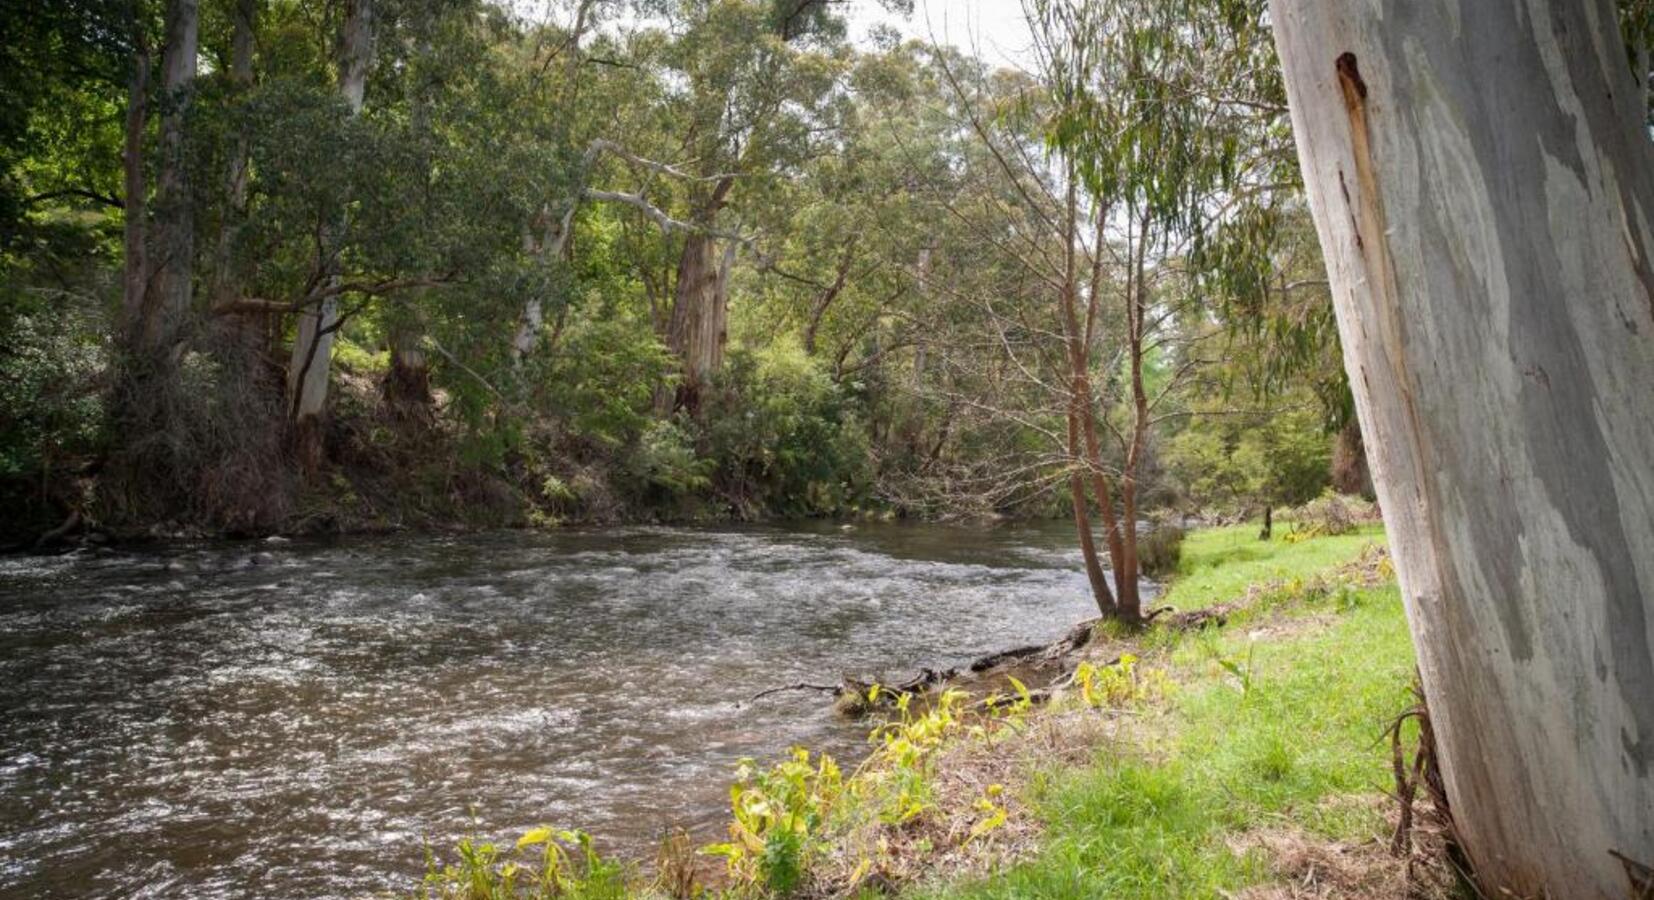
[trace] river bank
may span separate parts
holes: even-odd
[[[1422,805],[1400,852],[1393,852],[1395,815],[1393,759],[1385,731],[1411,703],[1412,653],[1380,530],[1372,525],[1347,535],[1263,543],[1247,528],[1204,530],[1190,536],[1179,577],[1161,601],[1184,610],[1223,605],[1223,622],[1198,631],[1158,628],[1132,635],[1103,630],[1080,655],[1074,677],[1045,704],[1010,690],[994,714],[969,711],[964,697],[914,702],[874,733],[872,756],[847,771],[818,754],[744,767],[736,781],[729,842],[709,849],[730,860],[725,875],[709,879],[684,845],[663,856],[654,877],[635,878],[619,896],[699,896],[696,890],[745,896],[847,897],[896,894],[933,900],[1046,897],[1452,897],[1459,888],[1440,831]],[[445,897],[452,882],[439,872],[431,885]],[[1404,722],[1401,747],[1416,739]]]

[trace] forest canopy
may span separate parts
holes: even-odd
[[[839,5],[808,0],[568,0],[534,14],[483,0],[85,0],[41,5],[12,0],[4,17],[5,124],[0,140],[1,479],[16,539],[40,534],[74,516],[78,527],[231,533],[470,524],[823,515],[1101,515],[1112,535],[1156,509],[1218,516],[1307,501],[1330,485],[1368,490],[1316,244],[1301,192],[1263,2],[1179,0],[1146,15],[1133,4],[1029,0],[1034,50],[1021,70],[886,30],[853,43]]]

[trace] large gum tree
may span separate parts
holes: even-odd
[[[1461,838],[1485,887],[1526,897],[1646,897],[1654,858],[1654,160],[1642,91],[1609,0],[1528,0],[1418,3],[1411,0],[1272,0],[1272,14],[1306,184],[1329,272],[1348,369],[1415,641],[1449,795]]]

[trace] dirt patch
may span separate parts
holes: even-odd
[[[1335,798],[1331,803],[1385,804],[1384,833],[1353,841],[1336,840],[1294,828],[1274,828],[1251,831],[1233,838],[1229,844],[1233,853],[1261,853],[1276,880],[1233,894],[1234,900],[1448,900],[1472,896],[1449,854],[1445,832],[1426,824],[1415,824],[1411,849],[1403,854],[1392,853],[1389,836],[1396,824],[1394,801],[1381,795]]]

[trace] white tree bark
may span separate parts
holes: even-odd
[[[146,251],[148,206],[144,159],[144,141],[148,112],[150,53],[141,24],[134,24],[132,37],[134,46],[125,123],[123,150],[123,311],[132,334],[141,330],[149,272]]]
[[[297,426],[319,416],[325,407],[330,371],[331,351],[338,322],[338,295],[330,293],[318,304],[301,312],[288,372],[288,388],[292,403],[292,419]],[[349,9],[341,36],[338,65],[339,90],[352,115],[359,114],[363,106],[367,76],[373,53],[373,0],[349,0]],[[337,256],[322,263],[329,268],[328,285],[338,285],[340,278]],[[344,225],[341,221],[323,243],[329,247],[343,238]]]
[[[1626,858],[1654,865],[1654,149],[1636,124],[1639,96],[1608,0],[1272,0],[1272,13],[1309,197],[1329,270],[1346,360],[1410,620],[1456,819],[1483,884],[1529,897],[1637,897]]]
[[[154,354],[169,355],[191,308],[193,293],[194,227],[189,165],[185,157],[186,114],[194,86],[198,60],[199,11],[196,0],[168,0],[166,16],[166,44],[162,54],[160,159],[158,169],[153,242],[148,258],[153,270],[145,299],[142,328],[145,346]]]

